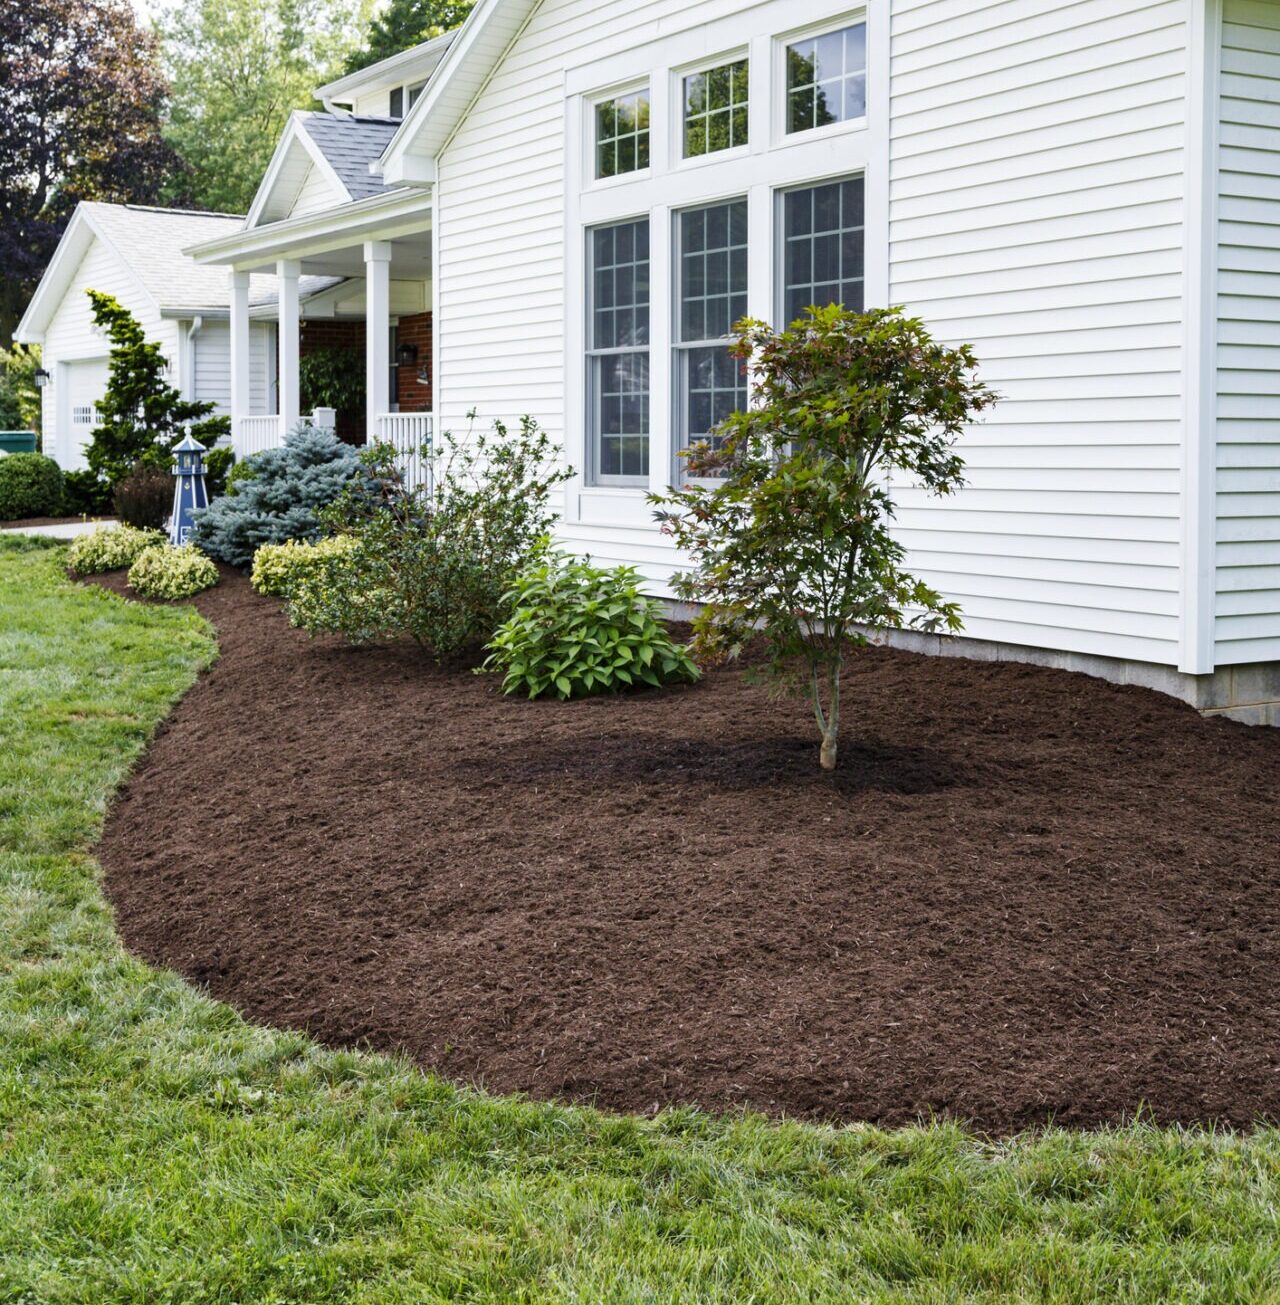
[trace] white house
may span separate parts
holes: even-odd
[[[191,243],[239,229],[244,217],[92,202],[79,204],[16,331],[18,341],[42,344],[42,365],[51,377],[42,394],[44,449],[68,470],[84,467],[84,450],[96,423],[96,405],[106,387],[110,341],[94,327],[88,289],[112,294],[136,317],[149,339],[159,343],[169,364],[170,381],[188,398],[213,402],[220,412],[230,414],[229,294],[223,272],[196,264],[183,250]],[[249,411],[264,412],[275,408],[276,348],[274,322],[261,319],[260,304],[276,302],[275,276],[261,273],[253,278],[251,309],[257,316],[250,329]],[[303,293],[315,293],[334,285],[333,277],[307,281]]]
[[[1157,686],[1204,707],[1275,719],[1280,690],[1280,4],[1257,0],[680,0],[481,0],[460,31],[322,89],[330,113],[291,125],[246,223],[194,248],[197,262],[231,268],[232,406],[242,447],[274,439],[297,409],[298,277],[310,272],[361,281],[372,433],[410,445],[428,428],[530,413],[559,437],[576,475],[564,497],[562,539],[601,560],[639,563],[658,593],[680,561],[654,526],[644,495],[674,477],[678,450],[746,396],[722,351],[730,322],[742,311],[783,324],[805,302],[903,303],[947,340],[972,342],[1003,401],[963,442],[970,487],[946,502],[901,485],[899,523],[914,566],[965,610],[964,653],[1042,660]],[[392,411],[390,329],[418,288],[431,317],[430,414]],[[280,419],[253,417],[251,273],[279,275]]]

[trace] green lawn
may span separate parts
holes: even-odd
[[[301,1035],[250,1028],[231,1010],[127,956],[117,942],[90,852],[107,798],[169,706],[215,653],[209,630],[189,608],[138,607],[61,579],[61,551],[0,537],[0,1302],[566,1301],[1135,1300],[1280,1300],[1280,1133],[1205,1135],[1137,1126],[1106,1133],[1055,1132],[989,1145],[952,1128],[834,1130],[680,1111],[647,1121],[481,1096],[424,1076],[392,1059],[322,1051]]]

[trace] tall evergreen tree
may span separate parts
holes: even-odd
[[[370,23],[365,47],[350,55],[345,65],[345,72],[356,71],[459,26],[467,17],[474,5],[474,0],[391,0],[387,8]]]
[[[0,0],[0,348],[7,348],[22,311],[78,200],[154,202],[166,180],[181,176],[181,160],[161,136],[161,124],[168,88],[158,67],[155,40],[139,27],[127,0]]]
[[[107,334],[112,343],[107,390],[98,404],[99,421],[85,455],[91,473],[113,484],[125,476],[138,462],[168,467],[171,447],[182,437],[184,425],[191,425],[193,435],[208,447],[230,430],[227,417],[213,417],[213,403],[187,400],[164,378],[168,365],[157,343],[148,341],[138,321],[113,296],[89,289],[95,324]]]

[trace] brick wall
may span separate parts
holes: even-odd
[[[426,313],[399,317],[397,336],[399,345],[411,344],[418,348],[418,362],[398,367],[399,409],[403,412],[430,412],[432,407],[432,384],[430,371],[432,360],[432,313]],[[421,369],[428,378],[423,382],[417,377]]]
[[[363,321],[331,319],[309,319],[301,322],[299,342],[300,357],[322,349],[337,348],[353,348],[362,360],[365,352],[365,325]],[[357,412],[339,411],[337,419],[337,433],[340,439],[352,444],[363,444],[366,433],[365,414],[362,410]]]
[[[430,375],[432,356],[432,313],[400,316],[397,329],[398,344],[412,344],[418,348],[418,362],[398,366],[399,410],[406,412],[428,412],[432,406],[432,386]],[[302,322],[300,336],[300,356],[321,349],[338,347],[355,349],[363,357],[365,349],[365,322],[334,319],[309,319]],[[363,443],[365,436],[365,417],[363,412],[351,413],[339,412],[338,433],[343,440],[354,443]],[[427,380],[419,380],[419,370],[426,370]]]

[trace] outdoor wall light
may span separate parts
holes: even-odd
[[[403,343],[398,346],[396,353],[397,363],[401,365],[413,365],[417,363],[418,357],[418,349],[416,345],[411,343]]]
[[[42,368],[37,368],[34,373],[34,382],[38,388],[42,389],[48,385],[51,379],[51,374],[46,370]]]

